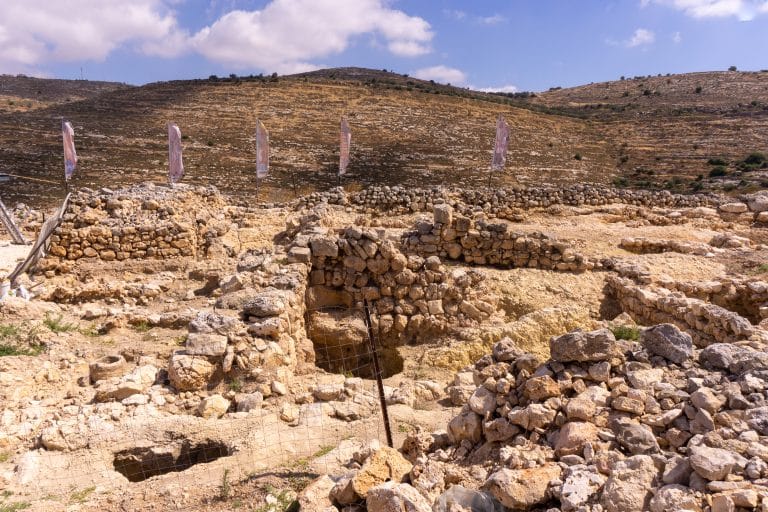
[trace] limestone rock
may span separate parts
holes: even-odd
[[[609,329],[600,329],[595,331],[587,332],[578,330],[567,334],[550,339],[550,350],[552,360],[560,362],[590,362],[608,360],[621,354],[613,334]]]
[[[317,478],[301,491],[297,498],[299,505],[301,511],[333,512],[337,510],[333,505],[329,497],[330,491],[334,487],[335,483],[328,475],[324,475]]]
[[[206,387],[215,370],[215,366],[204,356],[196,356],[187,354],[183,352],[177,352],[172,355],[169,362],[168,373],[169,379],[174,388],[180,391],[192,391],[202,389]]]
[[[651,428],[646,425],[640,424],[630,420],[624,420],[615,422],[616,441],[625,449],[634,455],[658,453],[660,448]]]
[[[690,454],[689,460],[692,468],[696,473],[710,481],[723,480],[726,476],[730,474],[735,467],[739,466],[743,468],[746,464],[746,459],[734,452],[720,448],[713,448],[705,446],[695,446],[690,448],[689,454]]]
[[[677,364],[681,364],[691,358],[693,353],[692,346],[692,337],[687,333],[681,331],[676,325],[666,323],[650,327],[642,331],[640,339],[643,346],[650,354],[658,355]]]
[[[414,488],[407,484],[390,481],[371,488],[366,498],[366,507],[369,512],[432,512],[432,507],[420,493]]]
[[[562,471],[559,465],[553,464],[547,464],[543,466],[526,469],[515,470],[504,468],[492,474],[485,483],[484,487],[506,507],[517,510],[519,509],[526,510],[536,505],[546,502],[549,497],[549,485],[551,481],[560,478]]]
[[[663,512],[683,510],[694,512],[701,512],[702,508],[701,500],[695,496],[694,492],[690,488],[680,485],[673,484],[661,487],[652,499],[650,503],[650,512]]]
[[[227,337],[216,334],[190,333],[187,337],[185,348],[186,353],[190,355],[209,356],[223,356],[227,347]]]
[[[386,447],[381,447],[380,449],[372,453],[365,462],[360,470],[352,479],[352,486],[356,494],[361,497],[367,497],[369,490],[386,482],[391,481],[392,484],[403,482],[412,469],[412,464],[404,458],[400,452],[392,448]]]
[[[594,469],[594,466],[590,467],[583,465],[577,465],[566,468],[563,485],[560,494],[560,502],[563,511],[570,511],[577,510],[581,507],[591,502],[600,490],[606,481],[606,477]]]
[[[593,423],[585,422],[567,422],[561,429],[556,443],[554,448],[558,456],[573,454],[579,454],[583,451],[585,444],[597,441],[597,435],[598,429]]]
[[[216,394],[202,400],[198,408],[198,414],[204,418],[219,418],[226,413],[230,405],[230,401],[218,394]]]
[[[474,443],[480,442],[482,434],[482,420],[480,416],[471,410],[465,409],[458,415],[451,420],[448,426],[448,432],[452,441],[457,444],[466,439]]]
[[[635,455],[624,460],[616,462],[604,487],[601,500],[602,505],[607,512],[623,512],[631,510],[647,510],[652,496],[652,485],[658,473],[652,458],[646,455]]]

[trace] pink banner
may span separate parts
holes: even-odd
[[[169,181],[172,185],[180,181],[184,174],[184,170],[182,158],[181,133],[179,127],[174,123],[169,123],[168,128],[169,154]]]
[[[63,150],[64,148],[65,180],[68,181],[72,176],[76,169],[78,159],[76,153],[74,142],[74,131],[70,122],[66,122],[62,120]]]
[[[350,160],[351,131],[346,118],[342,118],[341,122],[340,137],[340,152],[339,175],[345,174]]]
[[[256,164],[257,178],[263,178],[267,176],[269,171],[269,134],[261,121],[257,119],[256,130]]]
[[[504,168],[506,160],[506,155],[509,139],[509,127],[502,115],[498,116],[496,128],[496,134],[492,164],[492,169],[496,171],[502,170]]]

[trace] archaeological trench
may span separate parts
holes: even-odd
[[[487,190],[372,188],[353,193],[338,189],[302,197],[288,204],[245,205],[208,187],[140,185],[120,190],[77,191],[51,240],[48,255],[22,283],[36,295],[30,302],[13,296],[0,303],[4,344],[26,332],[38,351],[0,358],[0,484],[3,510],[75,510],[230,509],[222,490],[269,472],[309,475],[294,499],[308,511],[555,510],[577,511],[768,510],[768,284],[755,273],[733,271],[735,261],[758,261],[768,250],[761,237],[768,224],[768,194],[728,198],[584,186]],[[367,304],[396,449],[387,447],[365,310]],[[17,220],[31,238],[40,227],[41,214],[19,206]],[[252,510],[283,510],[274,490],[263,505],[251,503]]]

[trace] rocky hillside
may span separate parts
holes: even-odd
[[[387,72],[354,68],[340,68],[284,77],[249,76],[157,83],[136,87],[63,81],[53,100],[3,116],[0,121],[0,172],[58,181],[61,174],[59,120],[62,116],[72,121],[81,163],[74,187],[165,180],[167,160],[165,126],[170,120],[179,124],[183,138],[187,182],[212,185],[252,199],[256,191],[253,169],[253,130],[257,116],[270,130],[272,149],[272,174],[262,185],[262,199],[280,200],[314,190],[325,190],[337,184],[338,119],[347,115],[353,131],[352,162],[344,184],[355,186],[377,184],[485,186],[496,115],[503,113],[513,128],[506,173],[497,176],[494,185],[589,182],[628,185],[685,192],[716,190],[748,192],[768,184],[764,159],[746,168],[743,163],[752,153],[767,153],[764,135],[768,126],[768,73],[703,73],[625,80],[549,92],[525,98],[480,93]],[[51,202],[62,194],[59,186],[15,179],[6,185],[8,200]],[[17,96],[24,97],[34,88],[17,86]]]
[[[0,113],[13,112],[23,112],[52,106],[64,103],[75,102],[94,97],[109,91],[128,88],[128,85],[119,83],[84,80],[64,80],[35,78],[22,75],[0,75]]]

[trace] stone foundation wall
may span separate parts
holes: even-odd
[[[684,242],[673,240],[651,239],[640,237],[622,239],[619,246],[628,251],[639,254],[647,254],[671,252],[686,254],[692,254],[704,256],[711,254],[716,249],[707,244],[690,242]]]
[[[653,191],[620,189],[597,185],[575,185],[567,187],[534,187],[520,186],[490,190],[467,190],[436,187],[429,189],[415,189],[396,186],[372,186],[359,192],[347,194],[341,189],[315,193],[298,200],[298,207],[312,207],[321,203],[347,205],[353,206],[368,213],[381,212],[400,214],[419,212],[431,212],[435,204],[449,203],[459,212],[467,216],[478,211],[500,218],[511,218],[519,210],[542,208],[558,205],[578,206],[591,205],[623,204],[647,207],[667,207],[671,208],[716,206],[723,202],[722,198],[709,195],[687,195],[673,194],[667,191]]]
[[[164,259],[203,256],[216,239],[230,230],[231,221],[226,215],[226,200],[212,187],[178,186],[174,189],[145,184],[118,191],[103,189],[96,191],[84,189],[74,195],[60,225],[52,236],[49,253],[52,257],[75,261],[84,258],[100,259],[106,261],[137,259]]]
[[[416,230],[403,234],[402,242],[405,252],[409,254],[416,254],[426,257],[434,255],[453,260],[462,260],[469,264],[532,268],[568,271],[582,271],[600,268],[600,263],[589,259],[574,251],[567,243],[550,238],[540,232],[524,233],[511,231],[506,223],[492,223],[453,214],[453,208],[445,203],[434,206],[434,222],[419,222]]]
[[[470,326],[488,318],[495,310],[494,299],[485,295],[482,284],[483,276],[479,272],[447,269],[437,256],[423,257],[413,254],[407,256],[401,252],[393,240],[385,239],[375,231],[350,227],[336,234],[317,229],[305,239],[311,258],[310,284],[314,289],[326,288],[345,292],[350,305],[359,306],[365,298],[376,306],[377,331],[387,339],[418,338],[445,331],[453,326]]]
[[[617,299],[622,309],[637,320],[646,324],[665,323],[672,323],[691,334],[697,346],[703,347],[713,343],[731,343],[747,339],[763,331],[754,327],[747,319],[734,312],[717,305],[693,298],[686,297],[683,293],[671,291],[663,287],[639,286],[629,279],[610,275],[607,280],[608,293]]]
[[[760,322],[768,317],[768,283],[758,279],[749,279],[727,278],[718,280],[690,282],[684,282],[665,280],[660,280],[659,285],[669,290],[680,292],[689,297],[716,304],[747,317],[754,322]]]

